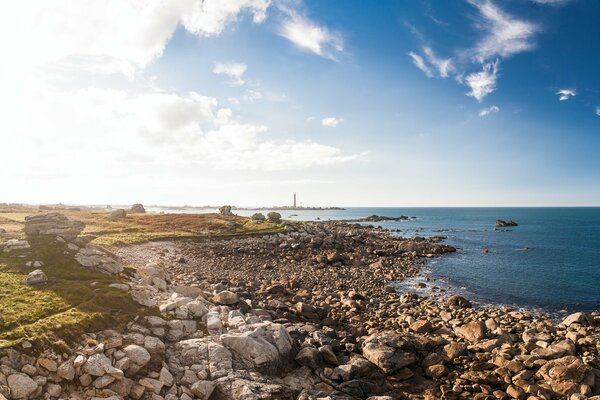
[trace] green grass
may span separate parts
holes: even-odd
[[[0,331],[0,347],[11,346],[25,340],[40,343],[51,344],[62,340],[68,343],[74,341],[83,333],[102,329],[106,327],[115,327],[140,314],[146,314],[150,311],[136,304],[127,293],[108,287],[110,283],[121,282],[120,278],[89,271],[83,268],[69,255],[63,254],[67,246],[49,238],[29,239],[32,249],[4,253],[0,252]],[[21,283],[34,268],[25,266],[26,261],[42,261],[46,264],[41,268],[49,278],[48,284],[40,287],[29,287]]]

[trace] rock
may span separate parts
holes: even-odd
[[[112,211],[110,214],[110,218],[113,219],[118,219],[125,218],[127,214],[127,212],[123,209],[119,209]],[[145,213],[145,210],[144,211]]]
[[[277,212],[269,212],[267,215],[267,219],[271,222],[277,223],[281,222],[281,214]]]
[[[28,376],[24,374],[14,374],[8,376],[7,381],[8,386],[11,392],[11,398],[16,399],[26,399],[34,393],[38,388],[38,384],[32,379]]]
[[[308,367],[314,370],[318,369],[323,367],[323,361],[322,356],[318,349],[311,347],[307,346],[302,348],[298,353],[295,359],[298,364]]]
[[[42,270],[38,269],[33,271],[29,273],[27,277],[23,283],[30,286],[43,285],[47,283],[48,279],[46,275]]]
[[[28,235],[32,236],[43,235],[61,236],[67,239],[75,239],[85,227],[84,223],[80,221],[70,220],[63,214],[55,212],[44,214],[38,214],[25,217],[25,223],[24,232]]]
[[[225,205],[219,208],[219,210],[220,214],[224,216],[233,216],[232,207],[228,205]]]
[[[443,347],[442,353],[450,360],[452,360],[465,354],[467,350],[467,346],[465,344],[456,342],[452,342],[447,344]]]
[[[3,252],[7,253],[16,250],[28,249],[30,246],[29,242],[27,240],[9,239],[3,246]]]
[[[57,370],[57,375],[61,378],[65,380],[71,381],[74,379],[75,375],[75,370],[72,362],[69,360],[60,365]]]
[[[193,394],[201,400],[208,400],[211,395],[216,387],[216,384],[210,381],[202,380],[193,384],[190,388]]]
[[[89,357],[83,366],[83,371],[87,374],[98,377],[103,376],[112,368],[110,359],[103,354],[99,353],[93,355]]]
[[[441,378],[447,374],[448,372],[447,368],[442,364],[433,364],[435,365],[428,366],[425,371],[426,375],[437,379]]]
[[[419,320],[410,325],[410,329],[415,332],[423,334],[428,333],[433,329],[432,325],[430,321],[426,320]]]
[[[473,342],[477,342],[485,337],[485,326],[483,322],[479,321],[472,321],[454,329],[456,335],[468,341]]]
[[[581,312],[577,312],[566,317],[561,323],[567,327],[573,324],[579,324],[583,326],[591,326],[594,324],[594,320],[589,314]]]
[[[144,207],[141,203],[135,203],[137,204],[133,204],[130,210],[131,213],[146,213],[146,211]]]
[[[251,220],[256,221],[263,221],[267,218],[261,213],[256,213],[251,216]]]
[[[518,226],[518,224],[512,220],[503,220],[498,219],[496,222],[495,226],[498,227],[509,227]]]
[[[213,302],[217,304],[226,305],[232,305],[238,303],[239,299],[237,294],[230,291],[225,290],[218,293],[213,296],[212,301]]]
[[[43,368],[50,372],[57,372],[58,366],[57,362],[54,360],[47,358],[41,358],[38,360],[38,364]]]
[[[128,371],[132,373],[136,373],[147,364],[151,361],[151,356],[149,352],[143,346],[132,344],[125,347],[123,351],[131,362],[131,364]]]
[[[85,268],[95,271],[107,274],[117,274],[123,271],[123,267],[116,259],[106,252],[98,248],[90,246],[80,249],[75,256],[75,258],[79,264]]]
[[[466,299],[463,297],[456,295],[451,297],[450,297],[447,302],[450,306],[454,307],[463,308],[471,308],[472,306],[471,302],[470,302]]]
[[[393,332],[382,332],[384,333],[372,335],[365,340],[362,353],[365,358],[377,366],[386,373],[392,373],[417,362],[417,358],[413,351],[412,347],[400,334]]]
[[[158,380],[150,378],[142,378],[139,382],[140,385],[146,387],[147,391],[152,392],[159,395],[161,390],[164,385],[160,380]]]

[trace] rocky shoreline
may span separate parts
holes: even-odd
[[[19,399],[39,398],[188,400],[193,399],[409,399],[599,399],[600,387],[600,314],[575,313],[558,324],[543,315],[497,307],[473,308],[468,300],[458,296],[436,299],[396,293],[391,281],[416,276],[426,260],[455,250],[439,242],[442,238],[403,238],[390,235],[385,229],[341,222],[311,222],[289,225],[284,234],[224,239],[161,241],[110,249],[123,265],[136,268],[129,283],[121,286],[137,301],[155,310],[155,314],[130,321],[125,331],[108,330],[88,334],[68,351],[33,354],[27,341],[16,347],[0,350],[0,398]]]

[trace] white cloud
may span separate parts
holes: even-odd
[[[596,115],[600,116],[600,106],[599,106],[597,107],[596,108]]]
[[[572,89],[562,89],[555,93],[558,95],[559,95],[559,100],[562,101],[566,101],[570,99],[572,97],[576,96],[576,91]]]
[[[227,83],[232,86],[239,86],[244,85],[243,75],[247,69],[247,65],[242,63],[216,63],[213,70],[213,73],[228,76],[231,80]]]
[[[342,37],[339,33],[330,31],[327,27],[319,25],[298,14],[295,10],[283,10],[287,15],[279,29],[279,34],[293,43],[299,48],[332,60],[337,60],[337,56],[344,50],[344,42]]]
[[[4,12],[0,18],[0,24],[4,38],[10,37],[11,32],[20,32],[19,40],[3,40],[3,53],[14,54],[21,64],[30,67],[50,67],[71,77],[73,72],[112,74],[120,73],[132,78],[138,69],[142,69],[162,54],[168,41],[180,23],[191,33],[205,37],[219,35],[227,25],[236,21],[243,12],[252,13],[254,22],[259,23],[265,19],[270,0],[174,0],[168,1],[150,0],[146,1],[128,0],[81,0],[75,1],[65,0],[43,1],[34,1],[18,2],[11,5],[11,12]]]
[[[499,60],[494,61],[496,62],[484,64],[481,72],[468,74],[464,79],[465,84],[471,88],[471,91],[467,93],[467,95],[473,97],[479,101],[481,101],[488,95],[496,90],[496,84],[498,76],[498,70]]]
[[[427,77],[432,77],[434,76],[432,71],[425,62],[423,58],[419,55],[413,52],[409,52],[408,55],[411,57],[413,64],[423,72],[424,72]]]
[[[497,57],[508,57],[512,55],[532,49],[534,46],[533,37],[539,30],[537,26],[530,22],[516,18],[505,12],[497,6],[490,0],[469,0],[469,2],[479,10],[482,18],[477,24],[478,28],[486,32],[485,36],[479,41],[475,49],[477,59],[481,62]]]
[[[488,108],[483,109],[479,112],[479,116],[482,117],[489,115],[493,113],[496,113],[500,111],[500,109],[499,107],[495,105]]]
[[[570,1],[571,0],[530,0],[533,2],[538,4],[549,5],[563,5]]]
[[[335,128],[336,127],[342,122],[344,121],[343,119],[334,117],[328,117],[322,119],[321,124],[325,127]]]
[[[414,64],[429,77],[434,77],[434,70],[437,72],[438,76],[444,78],[448,77],[450,72],[454,71],[454,67],[451,58],[443,59],[438,58],[430,47],[425,46],[423,49],[423,53],[425,54],[425,58],[420,55],[410,51],[408,54],[411,58]]]
[[[263,93],[257,90],[255,90],[249,89],[249,91],[248,89],[243,97],[244,100],[247,101],[251,102],[259,100],[263,98]]]

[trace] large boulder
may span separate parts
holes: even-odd
[[[110,214],[110,218],[113,219],[118,219],[125,218],[127,214],[127,212],[123,209],[119,209],[112,211]],[[145,210],[144,211],[145,213]]]
[[[237,304],[239,300],[239,298],[237,294],[230,291],[225,290],[218,293],[213,296],[212,301],[214,303],[224,305],[230,305]]]
[[[117,274],[123,271],[123,268],[116,258],[104,251],[98,248],[89,246],[79,250],[75,257],[75,258],[79,264],[88,269],[107,274]]]
[[[83,222],[69,219],[63,214],[56,212],[51,212],[51,213],[32,215],[25,217],[25,223],[24,232],[28,235],[32,236],[43,235],[61,236],[68,239],[73,239],[78,236],[81,231],[85,228],[85,224]]]
[[[363,347],[363,355],[367,360],[376,365],[385,373],[392,373],[417,362],[417,358],[412,345],[403,338],[400,334],[393,332],[384,332],[382,333],[369,336],[365,341]]]
[[[273,222],[277,223],[281,222],[281,214],[277,212],[269,212],[267,215],[268,220],[271,222]]]
[[[11,399],[26,399],[36,392],[38,388],[37,383],[26,374],[14,374],[7,377],[7,382],[11,392]]]
[[[30,286],[42,285],[47,283],[48,279],[46,275],[40,268],[29,273],[27,277],[23,283]]]
[[[460,337],[470,342],[476,342],[484,338],[486,333],[485,332],[486,328],[484,323],[480,321],[472,321],[454,329],[455,334]]]
[[[9,239],[3,246],[3,252],[7,253],[16,250],[28,249],[30,246],[29,242],[27,240]]]
[[[542,379],[548,383],[557,396],[567,396],[578,391],[579,384],[583,381],[587,374],[591,372],[590,367],[585,364],[575,356],[571,355],[549,361],[539,369],[538,374]]]
[[[515,221],[511,220],[503,220],[497,219],[495,225],[497,227],[507,227],[518,226],[518,225]]]
[[[219,210],[220,214],[224,216],[233,216],[232,207],[229,205],[225,205],[219,208]]]
[[[567,327],[573,324],[577,324],[585,326],[590,326],[594,325],[594,320],[592,316],[586,313],[581,312],[577,312],[566,317],[561,323]]]
[[[254,213],[251,217],[252,220],[255,221],[263,221],[267,218],[261,213]]]
[[[146,213],[146,211],[144,207],[141,203],[135,203],[137,204],[133,204],[130,210],[131,213]]]
[[[240,333],[231,333],[222,335],[221,338],[222,345],[229,349],[238,359],[250,367],[272,372],[275,372],[289,361],[293,342],[287,330],[281,324],[265,323],[257,325],[253,330]]]

